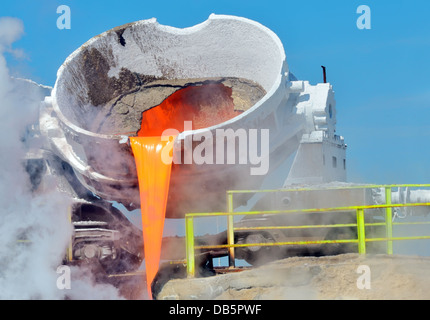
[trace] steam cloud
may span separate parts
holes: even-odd
[[[102,285],[94,285],[91,278],[83,268],[71,267],[71,290],[61,290],[56,286],[59,275],[56,268],[61,265],[72,231],[67,214],[67,208],[71,198],[57,190],[55,178],[49,177],[42,182],[42,192],[32,193],[30,180],[24,166],[24,160],[28,150],[39,148],[28,135],[28,129],[31,124],[37,123],[39,106],[44,97],[49,94],[50,88],[40,86],[31,81],[11,78],[4,54],[8,53],[17,58],[23,57],[23,51],[12,48],[12,43],[19,39],[25,30],[21,19],[0,16],[0,144],[1,148],[0,163],[0,299],[115,299],[120,298],[114,286]]]

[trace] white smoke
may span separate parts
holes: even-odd
[[[40,103],[51,89],[28,81],[11,78],[4,54],[10,52],[15,59],[24,56],[23,51],[12,48],[12,44],[22,36],[24,29],[22,21],[16,18],[0,17],[0,188],[0,299],[113,299],[120,298],[115,288],[110,286],[94,285],[90,276],[82,269],[73,266],[71,288],[62,290],[57,287],[57,267],[61,265],[72,234],[72,227],[69,221],[67,210],[70,198],[57,190],[55,178],[47,178],[53,181],[43,181],[43,192],[36,195],[31,192],[31,184],[23,163],[26,153],[33,147],[26,136],[28,127],[37,122]]]

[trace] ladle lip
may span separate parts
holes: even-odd
[[[191,34],[200,31],[206,27],[214,20],[234,20],[255,26],[266,33],[275,43],[279,50],[279,56],[282,61],[279,72],[271,87],[267,92],[265,96],[247,110],[233,118],[221,123],[205,128],[182,132],[176,137],[176,142],[185,139],[188,135],[199,134],[208,131],[212,131],[224,127],[229,126],[242,119],[265,103],[279,88],[282,84],[282,82],[288,72],[288,66],[286,59],[285,52],[282,43],[276,34],[268,28],[257,22],[246,18],[236,16],[211,14],[207,20],[199,24],[185,28],[177,28],[159,24],[155,18],[128,23],[111,29],[100,34],[92,38],[85,43],[71,54],[60,67],[57,73],[57,79],[51,95],[53,108],[57,116],[62,123],[68,127],[67,130],[71,130],[80,135],[84,135],[99,139],[116,140],[120,143],[124,143],[130,134],[106,134],[96,133],[85,129],[75,124],[64,115],[59,105],[57,98],[59,82],[65,69],[71,61],[75,59],[78,54],[85,48],[89,47],[98,39],[126,26],[146,24],[152,24],[164,32],[168,32],[178,34]]]

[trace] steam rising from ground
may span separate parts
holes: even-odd
[[[49,95],[50,88],[40,86],[30,81],[14,79],[10,77],[4,53],[8,53],[17,58],[22,57],[22,51],[12,48],[12,43],[20,38],[24,30],[23,22],[17,18],[2,17],[0,21],[0,142],[1,149],[0,161],[0,299],[105,299],[119,297],[115,288],[109,286],[93,285],[91,278],[84,269],[75,267],[71,268],[71,289],[61,290],[56,286],[59,275],[56,268],[61,265],[72,231],[67,214],[67,209],[71,199],[57,190],[55,178],[46,178],[42,183],[42,191],[34,195],[31,191],[31,184],[23,163],[26,153],[33,148],[41,146],[27,135],[30,124],[37,123],[39,106],[45,95]]]

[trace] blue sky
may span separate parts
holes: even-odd
[[[178,27],[188,27],[204,21],[211,13],[236,15],[253,19],[272,29],[280,38],[284,45],[290,69],[298,78],[315,84],[322,81],[321,64],[327,67],[328,80],[333,86],[336,93],[338,118],[337,133],[344,136],[347,144],[348,178],[349,182],[390,183],[430,183],[430,177],[430,18],[430,2],[425,0],[405,1],[311,1],[256,1],[230,0],[207,1],[203,0],[185,1],[140,1],[24,0],[0,1],[0,15],[20,18],[24,22],[25,34],[14,46],[25,51],[25,58],[16,60],[11,54],[6,57],[12,75],[29,78],[53,87],[58,69],[67,56],[90,38],[113,27],[133,21],[155,17],[162,24]],[[356,25],[358,5],[367,4],[371,10],[371,30],[359,30]],[[59,30],[55,24],[59,15],[56,11],[59,5],[68,5],[71,9],[71,30]]]

